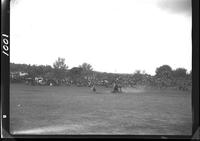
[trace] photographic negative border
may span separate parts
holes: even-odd
[[[192,127],[192,135],[190,136],[164,135],[102,135],[47,135],[11,135],[9,131],[10,121],[9,122],[10,116],[9,112],[10,104],[9,88],[10,82],[9,83],[10,65],[10,56],[9,58],[10,52],[10,0],[1,0],[2,13],[1,16],[1,138],[127,138],[150,139],[169,139],[173,138],[178,139],[194,139],[199,138],[199,61],[199,6],[199,0],[191,0],[192,2],[192,34],[191,32],[192,40],[192,95],[192,118],[193,122]]]
[[[193,123],[192,128],[192,132],[193,136],[196,132],[198,132],[200,125],[199,124],[199,46],[200,48],[199,43],[199,0],[192,0],[192,75],[193,73],[192,78],[192,119]],[[199,133],[198,134],[198,136],[200,136]]]
[[[9,66],[10,58],[9,56],[10,52],[10,12],[10,0],[1,0],[1,138],[3,137],[7,137],[9,134],[9,115],[10,117],[9,110],[9,97],[9,76],[10,64]]]

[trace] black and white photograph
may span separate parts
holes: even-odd
[[[9,76],[10,106],[10,123],[9,127],[11,135],[192,135],[192,38],[191,34],[192,30],[192,4],[191,0],[55,0],[10,0],[10,72]]]

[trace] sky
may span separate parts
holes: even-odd
[[[69,68],[76,67],[86,62],[92,65],[93,69],[97,71],[119,73],[133,73],[137,70],[145,71],[146,73],[154,75],[156,68],[166,64],[171,66],[172,69],[181,68],[186,68],[189,72],[192,67],[192,53],[191,30],[192,29],[190,0],[55,0],[13,0],[11,7],[10,22],[10,62],[41,65],[52,65],[58,57],[65,58],[65,63]]]

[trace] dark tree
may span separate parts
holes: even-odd
[[[173,77],[176,78],[186,78],[187,76],[187,70],[184,68],[177,68],[177,69],[173,71]]]
[[[93,70],[91,65],[87,63],[84,63],[78,67],[81,68],[82,68],[82,74],[84,78],[88,81],[92,76],[93,74]]]
[[[64,78],[65,80],[66,74],[67,76],[67,71],[68,67],[65,63],[65,59],[64,58],[60,58],[60,57],[53,63],[54,75],[54,76],[57,80],[59,84]]]
[[[28,73],[31,78],[36,78],[34,77],[38,76],[37,71],[37,66],[33,65],[34,66],[28,65],[27,70]]]
[[[177,68],[177,69],[173,71],[173,79],[174,85],[178,87],[180,91],[181,90],[188,90],[189,86],[191,86],[191,80],[188,76],[187,71],[185,68]]]
[[[160,87],[162,87],[171,86],[172,84],[172,76],[173,78],[172,72],[172,68],[168,65],[164,65],[156,69],[156,74],[155,76],[157,85]]]
[[[73,67],[73,68],[69,70],[69,74],[70,78],[74,83],[75,84],[76,84],[82,80],[83,79],[82,76],[83,69],[79,67]]]
[[[132,83],[137,85],[138,84],[142,84],[143,80],[143,74],[139,71],[141,70],[137,70],[133,75],[132,77],[131,75],[131,77],[133,81]]]

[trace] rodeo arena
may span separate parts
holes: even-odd
[[[97,91],[97,87],[101,87],[110,88],[112,94],[113,93],[123,93],[123,89],[127,88],[150,87],[162,89],[164,88],[168,88],[186,91],[191,90],[191,79],[177,79],[176,81],[177,85],[170,86],[169,82],[167,80],[164,84],[160,78],[156,79],[152,76],[147,74],[140,74],[137,77],[130,74],[119,74],[111,73],[93,72],[92,75],[83,76],[79,76],[73,77],[69,75],[63,79],[59,79],[40,76],[34,77],[30,77],[28,73],[24,72],[10,72],[10,79],[11,83],[25,83],[26,85],[37,86],[67,86],[86,87],[90,88],[92,92],[96,92]]]
[[[27,77],[29,76],[28,73],[22,72],[11,72],[10,75],[11,82],[25,83],[26,85],[37,86],[73,86],[82,87],[86,87],[90,88],[92,92],[96,92],[97,90],[96,86],[102,86],[107,88],[111,88],[111,93],[122,93],[122,84],[125,88],[125,83],[121,84],[123,83],[119,81],[119,77],[116,78],[110,82],[107,80],[96,80],[93,75],[93,77],[84,77],[84,79],[80,80],[72,81],[74,80],[66,79],[59,80],[55,79],[47,79],[40,76],[32,78],[33,77]]]
[[[146,133],[159,134],[190,134],[192,122],[191,115],[191,74],[185,73],[185,69],[173,70],[171,71],[168,66],[161,67],[161,74],[158,70],[156,75],[152,76],[142,72],[136,72],[132,74],[106,73],[106,72],[88,71],[79,67],[69,69],[63,73],[61,70],[42,68],[44,69],[29,68],[24,65],[24,71],[19,67],[11,67],[10,78],[11,119],[10,130],[12,134],[68,134],[142,134]],[[166,70],[174,73],[178,77],[166,77]]]

